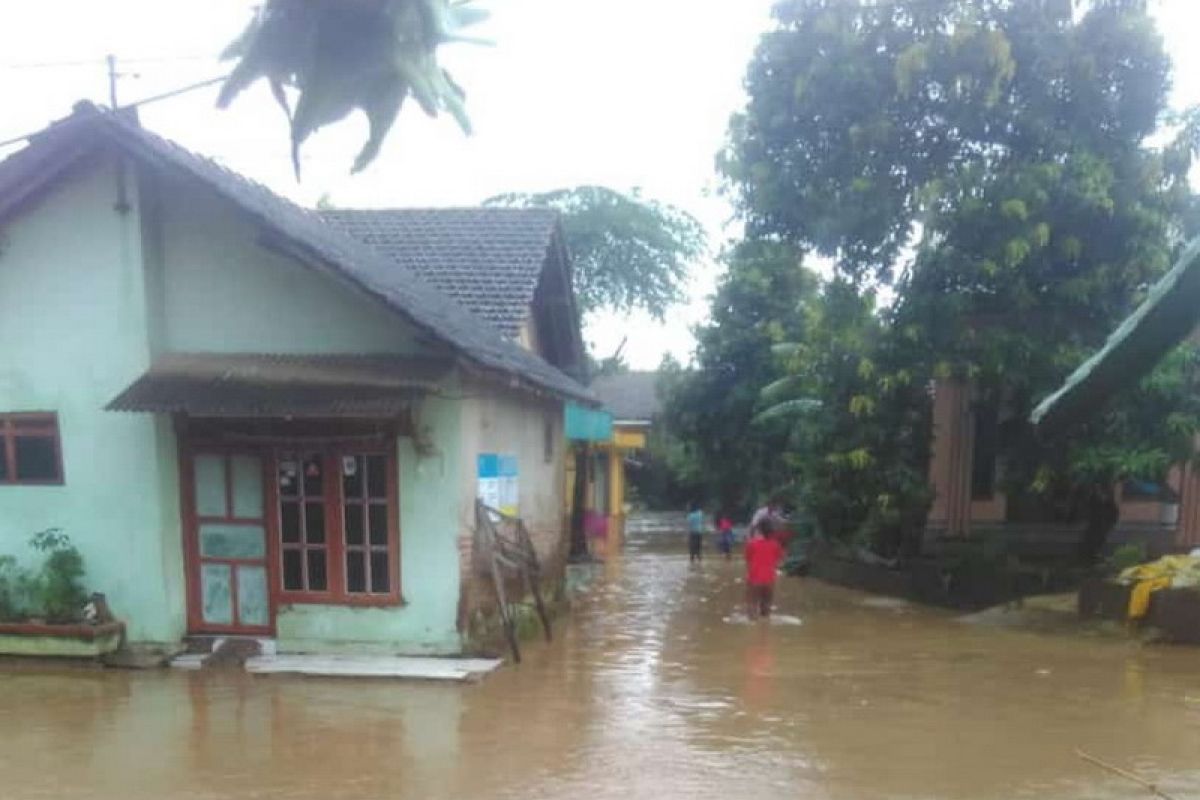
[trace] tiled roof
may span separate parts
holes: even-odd
[[[54,156],[106,140],[120,146],[135,157],[155,166],[181,171],[202,182],[253,218],[301,261],[321,266],[375,297],[425,333],[459,351],[468,363],[529,387],[588,402],[595,402],[589,390],[538,356],[496,334],[495,329],[409,269],[326,223],[317,213],[298,206],[254,182],[143,128],[127,117],[82,102],[72,116],[35,136],[29,146],[0,164],[0,216],[16,203],[9,198],[23,198],[46,182],[47,164],[60,164]]]
[[[557,223],[557,213],[543,209],[477,208],[453,208],[445,209],[376,209],[320,211],[321,217],[418,274],[511,339],[516,337],[528,314],[538,283],[552,250]]]
[[[437,389],[453,367],[453,360],[371,355],[308,355],[175,353],[158,358],[148,371],[107,405],[110,410],[172,413],[181,412],[201,416],[393,417],[411,404],[415,392]]]
[[[644,371],[600,376],[593,381],[591,388],[603,405],[612,412],[614,420],[618,422],[650,422],[660,411],[660,403],[657,391],[659,372]]]

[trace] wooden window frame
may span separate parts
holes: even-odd
[[[15,412],[13,413],[0,413],[0,456],[4,461],[6,469],[6,477],[0,479],[0,487],[17,486],[61,486],[65,484],[65,475],[62,452],[61,430],[56,412]],[[54,446],[55,463],[58,477],[52,479],[24,480],[19,477],[17,466],[16,439],[18,435],[52,439]]]
[[[322,446],[297,442],[294,447],[279,446],[271,455],[271,479],[268,485],[269,521],[268,532],[272,539],[277,579],[274,589],[279,605],[319,605],[365,607],[397,606],[403,604],[400,580],[401,549],[400,544],[398,471],[396,450],[391,441],[382,445],[369,443]],[[281,457],[290,453],[320,455],[323,466],[325,517],[327,590],[318,592],[290,590],[284,588],[281,502],[278,482],[278,468]],[[384,457],[387,477],[387,544],[389,575],[389,591],[385,593],[350,593],[347,588],[345,521],[345,502],[341,466],[343,457],[378,455]]]
[[[279,524],[276,542],[278,552],[279,596],[299,595],[325,597],[332,591],[332,557],[331,532],[329,524],[331,503],[335,501],[326,480],[331,468],[328,455],[323,449],[310,447],[286,451],[277,451],[270,460],[272,479],[278,489],[280,465],[283,460],[294,460],[297,464],[297,492],[294,498],[278,491],[275,501],[268,510],[269,515],[278,517]],[[288,589],[285,584],[284,556],[290,551],[298,551],[301,555],[301,578],[307,588],[309,582],[309,551],[321,551],[325,557],[325,589]],[[283,509],[286,503],[294,503],[297,507],[297,520],[300,527],[300,539],[295,543],[287,543],[282,539],[283,521]],[[309,503],[320,504],[324,541],[313,545],[308,540],[308,507]],[[320,465],[320,493],[313,495],[307,494],[304,488],[305,478],[304,471],[305,465],[315,458]]]

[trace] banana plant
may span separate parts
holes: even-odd
[[[766,405],[765,409],[756,414],[752,421],[755,425],[778,419],[793,419],[820,409],[822,405],[821,400],[799,395],[809,386],[803,376],[794,374],[783,377],[762,388],[759,395],[759,402]],[[790,343],[783,343],[773,346],[772,350],[778,356],[794,356],[802,345]]]
[[[364,111],[369,124],[369,137],[354,162],[352,172],[359,172],[374,160],[406,100],[410,97],[432,118],[445,111],[455,118],[465,134],[472,130],[464,106],[465,92],[438,63],[438,47],[451,42],[482,42],[463,34],[463,30],[488,18],[487,11],[473,7],[472,0],[266,0],[241,35],[226,48],[221,58],[238,61],[222,86],[217,103],[226,108],[245,88],[264,78],[289,121],[293,167],[300,178],[300,146],[320,127],[339,121],[356,109]],[[289,100],[289,88],[297,95],[293,109]]]

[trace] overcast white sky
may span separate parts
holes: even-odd
[[[741,79],[759,33],[767,27],[771,0],[487,0],[494,19],[478,30],[496,46],[447,48],[443,60],[466,90],[476,135],[464,138],[451,120],[428,121],[414,106],[405,110],[378,161],[363,174],[349,177],[348,168],[366,133],[358,118],[322,132],[304,148],[304,182],[298,185],[291,174],[285,121],[263,86],[244,95],[227,112],[214,110],[215,88],[145,107],[141,120],[147,126],[309,205],[327,192],[338,205],[369,207],[468,205],[505,191],[537,191],[591,182],[625,190],[640,186],[645,194],[689,210],[709,228],[713,251],[736,230],[727,204],[717,195],[713,165],[729,115],[743,103]],[[0,35],[0,95],[4,100],[0,140],[23,134],[67,113],[75,99],[107,100],[104,54],[116,53],[123,73],[119,96],[126,102],[224,73],[214,55],[244,27],[256,0],[43,0],[7,9]],[[603,315],[588,321],[588,337],[598,354],[610,354],[627,335],[626,355],[636,368],[654,368],[667,351],[686,361],[692,346],[690,326],[703,318],[718,269],[709,263],[696,266],[690,288],[691,302],[673,312],[664,326],[644,318]],[[1175,105],[1200,103],[1200,50],[1193,39],[1200,26],[1200,0],[1158,0],[1154,4],[1176,72]]]

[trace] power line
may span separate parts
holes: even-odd
[[[0,63],[0,69],[13,70],[33,70],[63,68],[79,68],[83,67],[92,68],[105,63],[104,55],[87,59],[35,62],[22,62]],[[129,64],[157,64],[162,63],[216,61],[220,60],[218,56],[213,54],[193,55],[159,56],[152,56],[136,58],[122,58],[120,63]]]

